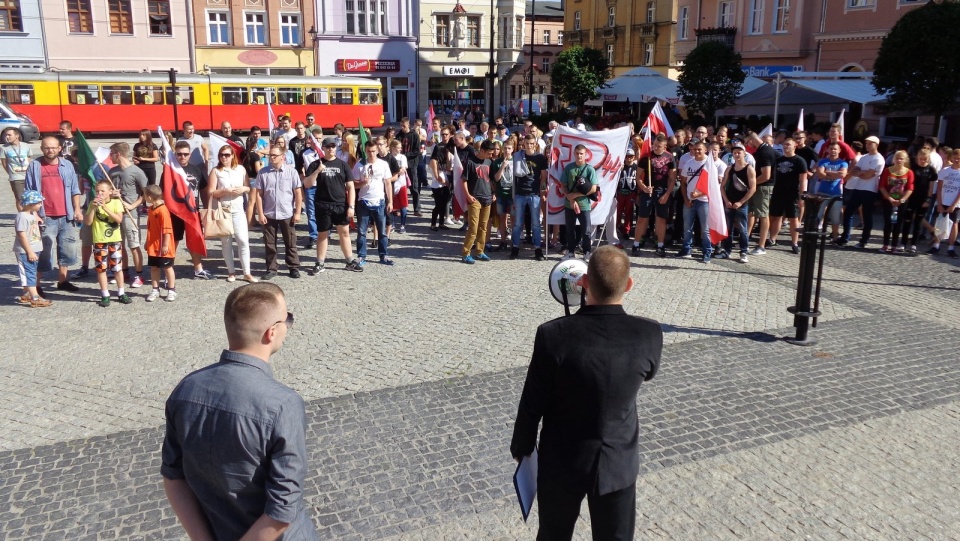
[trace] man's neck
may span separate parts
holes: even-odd
[[[266,363],[269,363],[271,355],[268,349],[265,349],[257,347],[250,347],[246,348],[236,348],[238,349],[229,348],[229,351],[254,357]]]
[[[128,159],[124,157],[119,157],[117,163],[117,164],[121,169],[125,169],[133,165],[131,161]]]
[[[44,156],[42,160],[45,165],[57,165],[59,162],[59,157],[55,157],[51,159]]]

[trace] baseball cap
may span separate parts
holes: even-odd
[[[337,145],[337,141],[335,137],[327,137],[323,139],[322,144],[323,147],[331,146],[335,146]]]
[[[44,199],[40,192],[36,190],[26,190],[21,196],[21,200],[20,202],[22,206],[30,205],[42,202]]]
[[[636,154],[635,150],[631,148],[630,148],[626,150],[626,155],[629,156],[635,156]]]
[[[879,145],[880,141],[878,137],[874,136],[868,136],[865,140],[865,142],[872,142]]]
[[[736,141],[731,144],[731,150],[738,149],[742,150],[746,150],[744,145],[739,141]]]

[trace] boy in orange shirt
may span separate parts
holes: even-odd
[[[173,228],[170,213],[162,198],[162,191],[159,185],[150,185],[144,191],[144,197],[149,210],[148,214],[146,250],[148,255],[148,264],[151,268],[151,276],[152,290],[146,298],[146,302],[153,302],[160,297],[159,285],[160,272],[163,268],[168,292],[165,301],[172,302],[176,300],[174,263],[175,257],[175,245],[173,239]]]

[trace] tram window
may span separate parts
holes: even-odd
[[[129,105],[133,104],[131,87],[125,86],[104,85],[102,88],[104,103],[110,105]]]
[[[379,92],[375,89],[367,89],[361,88],[359,90],[360,104],[375,104],[379,103]]]
[[[327,88],[307,88],[306,103],[311,105],[320,104],[325,104],[329,103],[329,92]]]
[[[134,87],[134,100],[137,105],[163,105],[164,101],[163,96],[163,87],[159,86],[149,86],[139,85]]]
[[[246,87],[228,87],[224,86],[222,89],[222,104],[227,105],[247,105],[249,102],[249,89]]]
[[[269,103],[276,104],[276,89],[271,87],[251,87],[251,103],[262,105],[268,103],[269,98]]]
[[[68,85],[68,100],[70,104],[79,105],[94,105],[100,103],[99,87],[96,85]]]
[[[303,88],[289,87],[278,87],[278,98],[280,104],[297,105],[303,105]]]
[[[336,104],[353,104],[353,92],[351,88],[332,88],[331,91],[333,95],[331,103]]]
[[[178,104],[189,105],[194,103],[193,86],[179,86],[178,84],[176,97],[173,96],[171,87],[165,87],[165,100],[168,105],[174,103]]]
[[[5,84],[0,86],[0,96],[7,104],[14,104],[29,105],[35,103],[35,95],[33,85],[28,84],[22,85],[15,85]]]

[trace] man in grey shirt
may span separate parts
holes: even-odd
[[[305,441],[306,421],[304,402],[297,392],[274,380],[269,360],[281,347],[293,322],[293,315],[289,313],[282,290],[274,284],[255,283],[232,290],[223,309],[229,349],[223,351],[219,362],[189,374],[176,387],[166,403],[166,432],[163,444],[161,472],[167,498],[190,539],[236,540],[241,538],[295,541],[320,539],[303,503],[303,487],[308,467]]]
[[[143,254],[141,248],[141,240],[139,218],[139,208],[143,201],[143,192],[149,182],[143,171],[130,160],[130,148],[128,143],[120,142],[110,146],[111,158],[116,165],[110,169],[109,175],[116,189],[114,196],[119,196],[125,209],[121,226],[121,231],[123,239],[123,267],[126,275],[126,279],[131,288],[140,288],[143,284],[141,276],[143,268]],[[132,256],[136,274],[131,273],[128,259]]]
[[[277,256],[277,231],[282,235],[285,251],[285,256],[290,278],[300,278],[295,225],[299,222],[302,208],[302,181],[294,166],[285,164],[284,148],[274,145],[269,150],[269,165],[261,169],[254,181],[254,186],[257,190],[256,212],[263,231],[263,239],[266,255],[267,272],[262,276],[262,280],[269,280],[275,277],[278,269]]]

